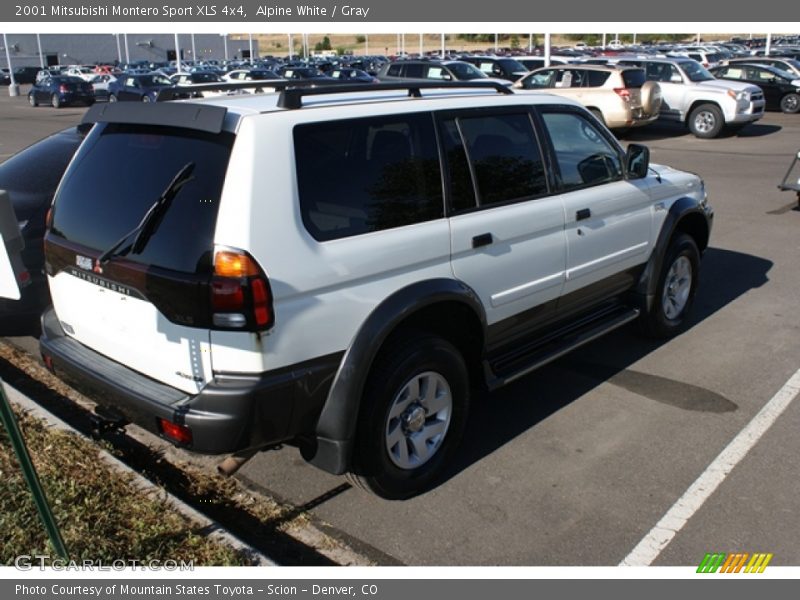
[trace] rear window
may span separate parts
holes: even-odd
[[[193,178],[181,188],[143,252],[138,255],[129,254],[126,258],[135,262],[188,273],[201,273],[210,271],[214,234],[220,197],[234,136],[228,133],[212,134],[177,128],[109,124],[95,126],[67,172],[55,202],[53,217],[52,234],[102,252],[108,249],[139,224],[145,214],[186,163],[194,162]]]
[[[305,227],[317,241],[325,241],[432,220],[443,217],[442,182],[432,118],[428,113],[308,124],[295,127],[294,136],[300,206]]]
[[[647,79],[643,69],[627,69],[622,72],[622,77],[626,88],[632,88],[637,89],[643,86]]]

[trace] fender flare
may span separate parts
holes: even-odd
[[[647,311],[651,309],[657,291],[658,275],[661,271],[664,257],[670,242],[681,221],[691,214],[698,214],[704,218],[708,234],[710,234],[711,226],[711,213],[696,199],[689,197],[681,197],[672,204],[659,233],[650,257],[638,281],[635,293],[642,310]]]
[[[454,279],[438,278],[413,283],[395,292],[384,300],[371,312],[352,340],[342,359],[317,423],[315,443],[301,446],[301,451],[305,460],[326,471],[336,474],[342,474],[348,470],[363,389],[373,361],[386,339],[400,323],[423,308],[442,302],[455,301],[464,304],[474,312],[480,321],[485,339],[487,325],[485,311],[476,293],[464,283]]]

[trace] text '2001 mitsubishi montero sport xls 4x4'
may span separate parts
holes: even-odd
[[[635,320],[650,334],[669,337],[686,327],[713,218],[700,177],[650,163],[647,148],[632,144],[625,152],[611,133],[576,102],[543,94],[515,94],[504,85],[406,82],[319,88],[277,84],[275,92],[139,105],[111,104],[88,111],[86,119],[96,123],[68,169],[55,198],[46,239],[46,266],[54,307],[43,316],[42,354],[53,371],[91,393],[107,416],[132,421],[189,450],[212,454],[233,453],[238,459],[280,443],[297,444],[306,460],[332,473],[349,473],[354,481],[383,497],[406,498],[431,486],[462,440],[472,389],[495,389],[610,330]],[[113,172],[113,194],[97,178]]]

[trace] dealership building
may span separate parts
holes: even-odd
[[[176,59],[175,34],[149,34],[145,33],[111,34],[38,34],[23,34],[7,33],[6,38],[12,67],[29,66],[107,63],[112,64],[138,61],[159,62]],[[250,57],[251,42],[248,36],[237,36],[213,34],[184,34],[177,34],[182,60],[201,60],[246,59]],[[7,68],[5,47],[0,53],[0,62]],[[258,41],[253,37],[252,50],[254,55],[258,56]]]

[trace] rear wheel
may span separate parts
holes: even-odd
[[[33,107],[38,107],[39,103],[34,94],[32,92],[28,94],[29,104]]]
[[[148,95],[144,95],[141,100],[142,102],[147,103],[148,103],[152,101],[150,97]]]
[[[700,254],[694,239],[686,234],[678,234],[672,241],[666,252],[657,284],[655,297],[650,309],[641,315],[640,320],[643,331],[652,337],[664,338],[676,335],[686,327],[688,315],[691,309],[699,280]]]
[[[794,114],[800,112],[800,96],[796,93],[789,93],[784,96],[781,100],[780,105],[781,110],[785,113]]]
[[[51,103],[52,107],[57,109],[61,107],[62,105],[61,101],[58,95],[56,94],[52,94],[51,99]]]
[[[113,94],[110,94],[108,100],[108,102],[117,102],[118,100],[117,96]]]
[[[436,479],[452,457],[463,434],[468,410],[470,390],[466,365],[458,349],[444,338],[414,330],[388,343],[377,358],[366,384],[357,428],[353,470],[348,476],[351,482],[384,498],[397,499],[407,498],[423,491]]]
[[[688,124],[690,131],[698,138],[708,139],[717,137],[721,132],[724,125],[724,119],[721,111],[716,105],[710,104],[702,104],[695,108],[691,113],[689,117]]]

